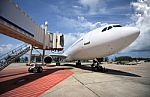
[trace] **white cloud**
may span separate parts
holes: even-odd
[[[106,4],[104,0],[79,0],[79,4],[81,4],[87,11],[88,9],[88,14],[93,15],[94,15],[100,12],[103,13],[107,12],[106,11]]]
[[[128,48],[122,51],[123,53],[131,51],[135,51],[139,50],[143,51],[146,50],[150,50],[150,26],[149,28],[150,24],[150,1],[146,0],[145,1],[141,0],[136,1],[138,2],[132,2],[132,6],[135,11],[135,12],[132,16],[133,23],[129,24],[129,26],[135,26],[139,28],[141,32],[137,40],[131,44]],[[80,32],[86,30],[91,30],[103,25],[103,24],[107,24],[108,23],[103,23],[99,22],[93,23],[89,21],[84,17],[79,17],[76,19],[72,19],[66,18],[64,22],[68,21],[68,23],[69,21],[72,27],[77,28],[81,30],[77,32]],[[86,33],[68,33],[70,34],[65,34],[65,40],[66,38],[65,43],[66,43],[65,47],[67,48],[68,47],[76,40],[82,35]],[[86,2],[86,0],[83,0],[82,4],[84,4],[84,6],[93,6],[92,5],[92,2],[91,5],[89,4],[91,3],[88,3],[93,1]],[[97,2],[98,2],[98,0],[94,1]],[[94,3],[93,4],[94,6]]]
[[[65,38],[65,49],[66,49],[74,42],[83,35],[86,33],[84,32],[90,31],[99,27],[108,24],[106,23],[97,22],[93,23],[89,21],[84,17],[79,17],[78,15],[77,19],[73,19],[65,17],[61,17],[61,21],[59,22],[59,26],[60,25],[66,28],[70,28],[74,31],[78,31],[77,32],[64,34]]]
[[[94,29],[99,27],[103,25],[106,25],[106,23],[97,22],[93,23],[89,21],[84,17],[80,16],[82,17],[78,16],[77,19],[70,18],[64,17],[60,17],[59,15],[60,20],[58,25],[63,27],[64,28],[70,29],[75,32],[86,32]]]
[[[12,44],[2,44],[4,45],[0,45],[0,53],[2,54],[7,51],[13,49],[11,48],[15,46]]]
[[[64,34],[64,40],[65,38],[64,42],[65,40],[65,46],[64,44],[65,50],[70,46],[78,39],[86,33],[81,33],[77,32],[79,33],[70,33]]]
[[[56,17],[59,18],[60,22],[59,20],[58,26],[60,26],[64,29],[67,29],[67,31],[70,30],[68,31],[72,31],[71,32],[64,34],[65,44],[64,46],[65,50],[70,46],[79,38],[85,34],[87,32],[97,28],[101,26],[103,26],[107,24],[108,23],[104,23],[98,22],[93,23],[89,21],[84,17],[82,16],[78,16],[78,17],[74,19],[75,18],[69,18],[60,16]]]
[[[87,29],[92,30],[96,28],[101,26],[101,22],[98,22],[94,23],[90,22],[86,19],[83,17],[78,17],[78,20],[77,21],[79,25],[80,26],[84,29]]]
[[[150,1],[148,0],[139,0],[136,2],[131,3],[131,4],[133,7],[135,11],[135,14],[132,14],[134,15],[130,18],[132,18],[134,22],[135,23],[129,25],[134,25],[139,28],[141,33],[140,34],[137,40],[130,45],[125,51],[129,51],[140,50],[150,50],[150,42],[149,44],[150,40]]]
[[[96,10],[96,8],[98,5],[100,1],[98,0],[79,0],[79,3],[86,7],[88,7],[92,10]]]
[[[139,0],[136,2],[132,2],[131,4],[135,12],[132,16],[133,23],[132,24],[128,24],[130,25],[138,27],[140,29],[141,33],[137,40],[131,44],[128,48],[124,50],[125,52],[137,50],[150,50],[150,42],[149,44],[150,38],[150,5],[150,1],[146,0]],[[73,30],[74,28],[74,32],[86,32],[94,29],[103,25],[105,25],[108,23],[95,22],[95,23],[88,21],[85,17],[81,16],[78,16],[76,19],[64,17],[60,17],[59,25],[61,25],[63,27],[68,28]],[[87,8],[88,10],[89,8],[89,13],[96,13],[100,11],[96,10],[96,6],[98,8],[97,4],[98,4],[103,1],[99,0],[80,0],[79,2],[82,6]],[[72,32],[65,34],[65,48],[67,48],[80,37],[86,33],[70,33]],[[81,9],[81,6],[74,6],[72,7],[77,8]],[[103,2],[102,5],[105,5],[105,2]],[[79,30],[76,30],[77,29]]]
[[[0,46],[0,55],[4,54],[17,47],[21,45],[22,44],[3,44],[1,45]]]

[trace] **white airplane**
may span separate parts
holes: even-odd
[[[110,25],[106,25],[108,26],[101,27],[89,32],[85,35],[79,39],[64,53],[67,57],[67,60],[74,60],[87,59],[85,60],[91,59],[103,57],[113,54],[123,49],[129,45],[139,36],[140,32],[136,27],[122,27],[118,24],[112,24]]]
[[[95,29],[95,30],[89,32],[80,38],[71,46],[69,48],[62,56],[65,56],[66,58],[66,60],[93,60],[96,58],[100,58],[105,57],[109,55],[113,54],[123,49],[129,45],[139,36],[140,32],[138,28],[134,27],[123,27],[118,24],[111,24],[109,25]],[[44,58],[45,63],[51,63],[52,61],[52,57],[50,56],[48,56]],[[80,61],[79,61],[75,64],[77,65],[81,65]],[[92,65],[96,62],[92,61],[94,62]]]

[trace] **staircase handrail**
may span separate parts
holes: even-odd
[[[0,60],[4,59],[6,57],[10,57],[8,56],[16,53],[21,50],[22,50],[22,48],[29,46],[27,44],[23,44],[19,46],[8,52],[0,56]]]

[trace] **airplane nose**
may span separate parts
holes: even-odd
[[[140,30],[138,28],[134,27],[132,27],[131,30],[130,34],[133,35],[137,35],[137,37],[140,33]]]
[[[140,32],[140,30],[138,28],[134,27],[128,27],[126,30],[127,36],[132,38],[136,38],[135,39],[139,36]]]

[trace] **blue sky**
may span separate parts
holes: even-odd
[[[64,22],[68,20],[68,21],[72,19],[74,20],[78,20],[78,17],[83,17],[87,19],[88,21],[93,23],[98,22],[117,23],[125,24],[130,22],[130,16],[133,12],[133,10],[130,5],[130,3],[134,0],[93,0],[36,0],[36,2],[35,4],[35,0],[27,0],[29,1],[23,0],[15,0],[16,3],[30,16],[39,24],[43,24],[43,23],[46,19],[49,23],[49,30],[54,32],[59,31],[65,33],[70,33],[83,32],[87,30],[87,29],[78,30],[73,28],[72,25],[64,25]],[[92,3],[91,2],[95,2],[92,6]],[[86,1],[88,2],[89,1],[89,3],[86,3]]]
[[[124,50],[112,56],[125,55],[131,55],[137,57],[150,57],[150,43],[147,41],[150,41],[150,28],[147,26],[150,25],[150,2],[147,0],[94,0],[13,0],[14,2],[18,4],[20,8],[24,11],[39,25],[43,24],[45,20],[49,22],[48,30],[52,32],[60,32],[64,34],[65,34],[65,49],[66,49],[78,38],[83,35],[84,35],[84,33],[94,29],[100,26],[111,23],[118,23],[125,26],[129,25],[133,26],[137,26],[142,32],[142,33],[136,41],[127,48]],[[0,34],[0,53],[5,52],[18,45],[22,43],[21,42],[17,40],[8,37]]]

